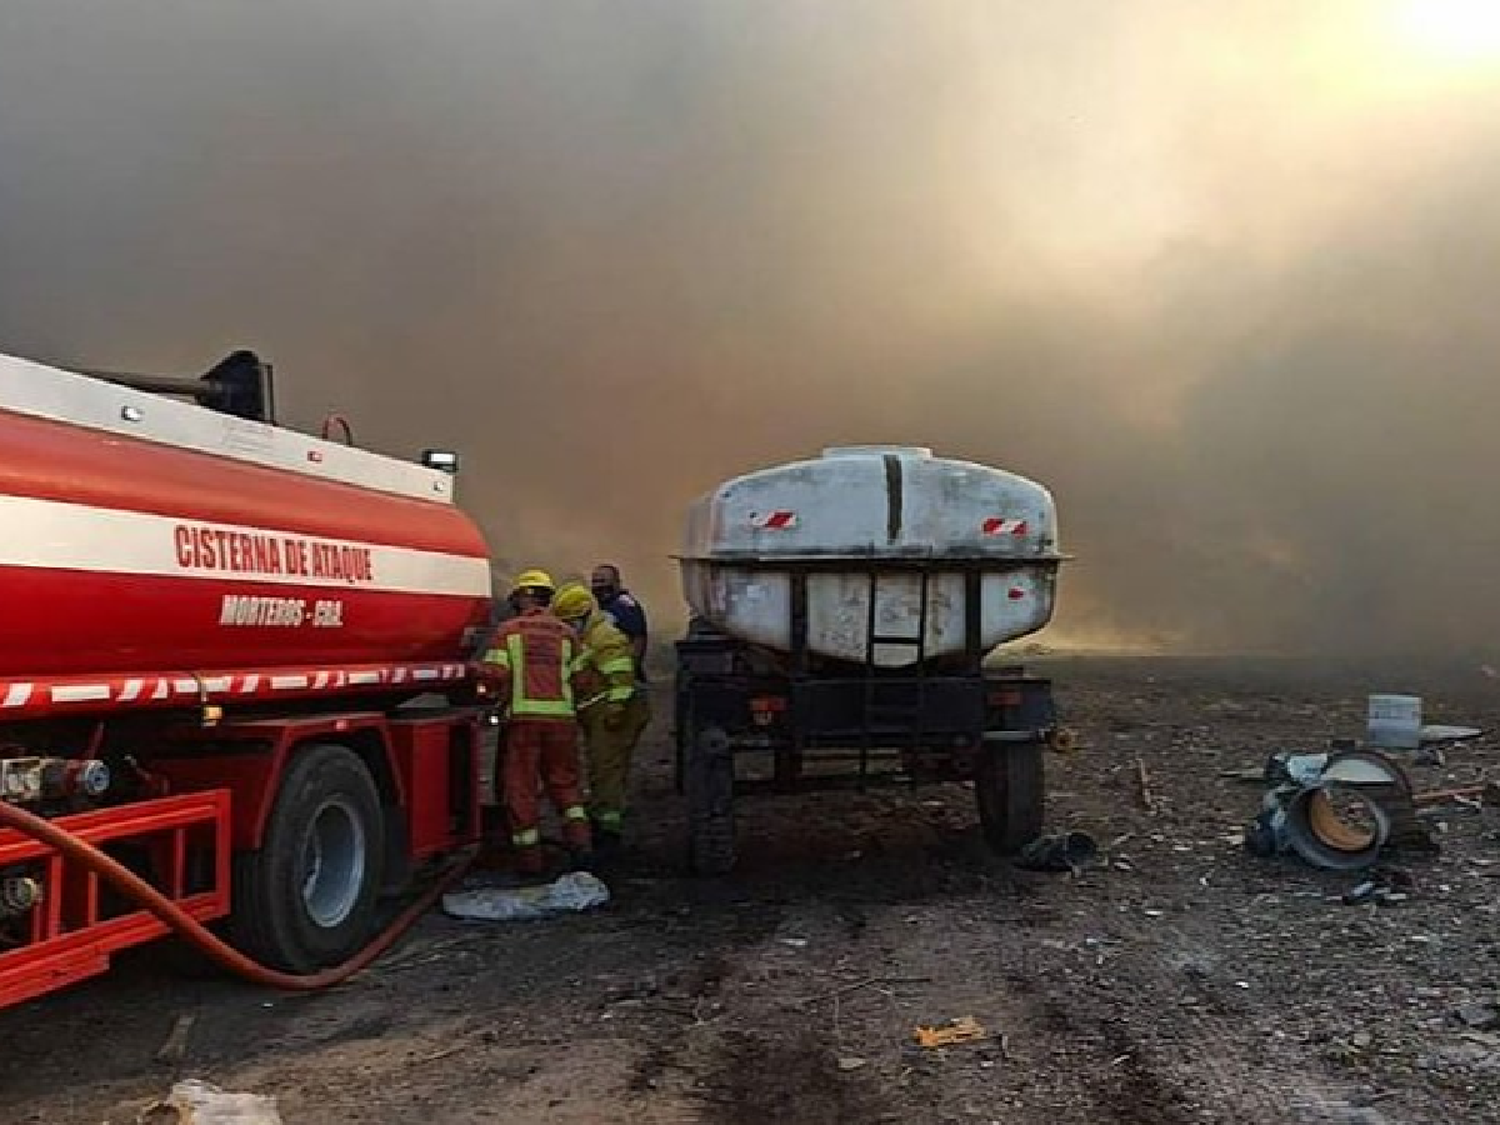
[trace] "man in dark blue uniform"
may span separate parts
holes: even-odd
[[[617,626],[631,641],[638,679],[643,685],[646,679],[644,669],[649,633],[647,615],[638,600],[624,588],[619,568],[612,564],[601,564],[594,569],[591,578],[591,589],[601,608],[613,618]]]

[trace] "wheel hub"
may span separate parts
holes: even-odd
[[[323,803],[312,818],[302,849],[302,897],[309,918],[320,927],[333,928],[345,921],[355,909],[365,882],[366,860],[366,836],[363,823],[354,807],[342,797],[333,797]]]

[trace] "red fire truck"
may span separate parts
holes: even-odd
[[[455,457],[435,450],[413,464],[275,425],[271,370],[252,353],[237,351],[199,380],[69,371],[0,355],[0,1005],[13,1004],[106,970],[113,954],[176,930],[248,975],[288,987],[327,982],[377,953],[382,900],[432,869],[445,870],[479,838],[479,751],[486,708],[471,663],[491,615],[491,575],[482,533],[453,503]]]

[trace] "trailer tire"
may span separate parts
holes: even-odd
[[[300,750],[284,773],[258,850],[235,855],[231,934],[241,950],[264,963],[289,972],[308,973],[345,961],[368,942],[374,931],[386,836],[379,795],[371,774],[356,754],[341,745],[315,743]]]
[[[694,875],[712,877],[726,875],[736,863],[733,754],[727,734],[720,728],[713,727],[694,732],[686,748],[685,778],[688,810],[688,850],[689,868]]]
[[[1013,854],[1042,833],[1045,813],[1045,793],[1044,746],[1041,742],[1025,742],[987,747],[980,759],[975,780],[975,792],[982,832],[991,850],[1002,855]]]

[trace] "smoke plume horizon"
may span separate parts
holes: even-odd
[[[1238,0],[839,2],[444,3],[417,9],[385,0],[186,7],[151,1],[86,10],[23,0],[0,11],[0,350],[77,366],[191,372],[247,346],[276,364],[285,420],[309,430],[331,409],[351,417],[361,445],[406,456],[439,444],[462,450],[461,500],[485,528],[500,567],[538,563],[572,574],[615,561],[663,621],[678,612],[673,554],[687,504],[721,479],[840,444],[894,441],[1017,470],[1054,490],[1068,552],[1056,635],[1235,651],[1485,651],[1500,632],[1500,447],[1485,430],[1500,410],[1500,323],[1488,309],[1500,275],[1500,60],[1442,60],[1400,36],[1401,2]]]

